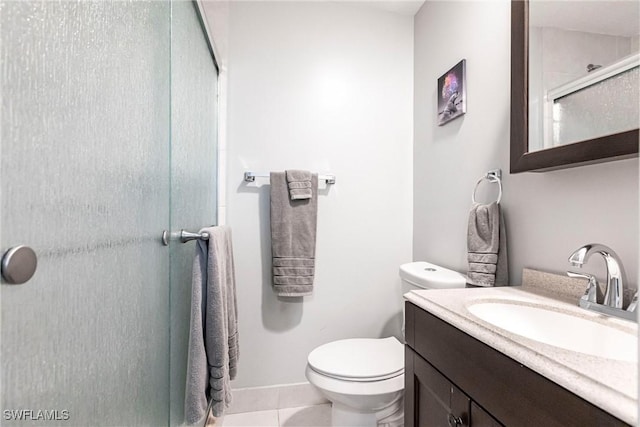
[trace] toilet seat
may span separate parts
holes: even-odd
[[[368,382],[381,381],[396,377],[404,373],[404,346],[394,337],[379,339],[349,339],[336,341],[325,344],[312,351],[308,357],[308,364],[311,369],[322,375],[339,380],[357,382]]]

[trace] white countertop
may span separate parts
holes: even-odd
[[[405,294],[405,299],[533,370],[593,404],[632,425],[636,425],[638,420],[638,364],[607,359],[567,350],[531,340],[496,327],[472,315],[465,307],[483,300],[504,299],[547,305],[557,310],[593,320],[632,333],[637,337],[637,323],[602,316],[580,308],[575,304],[552,298],[550,294],[538,289],[518,286],[514,287],[448,289],[444,290],[417,290]]]

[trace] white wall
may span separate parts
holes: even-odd
[[[231,2],[229,16],[227,223],[233,228],[240,318],[241,364],[235,388],[305,381],[304,369],[309,351],[320,344],[341,338],[387,336],[399,330],[400,292],[397,266],[411,260],[412,206],[412,161],[413,18],[355,4],[323,2]],[[336,174],[337,184],[319,191],[319,205],[315,295],[294,301],[278,300],[270,289],[269,182],[260,178],[254,185],[242,182],[243,171],[281,170],[299,168]]]
[[[531,27],[530,32],[541,33],[538,38],[530,38],[531,42],[536,41],[539,46],[530,46],[530,50],[539,49],[542,77],[542,90],[550,90],[575,79],[588,75],[587,64],[597,64],[603,66],[607,66],[632,53],[631,47],[632,37],[627,37],[566,30],[557,28],[539,27]]]
[[[564,274],[569,267],[567,258],[574,249],[585,243],[598,242],[611,246],[622,257],[631,286],[636,287],[638,278],[638,160],[634,159],[542,173],[509,174],[510,64],[510,2],[502,1],[447,2],[428,1],[415,17],[414,178],[414,259],[431,261],[466,272],[466,230],[471,191],[479,177],[488,169],[502,168],[504,175],[503,207],[506,217],[512,284],[520,284],[522,267],[530,267]],[[441,127],[436,124],[436,79],[462,58],[466,58],[468,107],[466,115]],[[594,257],[583,270],[603,273],[603,262]]]

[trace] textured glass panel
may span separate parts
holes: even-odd
[[[639,71],[637,67],[559,99],[553,105],[553,139],[554,145],[561,145],[608,135],[638,128],[640,114],[639,81]]]
[[[3,412],[3,425],[126,426],[159,426],[167,424],[169,391],[169,251],[159,244],[160,232],[169,226],[170,62],[170,3],[157,1],[111,2],[4,1],[0,3],[1,83],[0,183],[2,203],[0,241],[3,250],[22,243],[33,247],[40,260],[35,277],[25,285],[0,285],[1,317],[1,410],[68,410],[69,421],[6,421]]]
[[[217,142],[217,72],[194,6],[191,2],[173,2],[172,7],[172,60],[171,107],[172,111],[171,190],[171,222],[173,230],[197,231],[202,227],[216,224],[216,164]],[[192,263],[195,249],[194,242],[187,243],[171,242],[171,426],[183,423],[183,411],[190,314]]]

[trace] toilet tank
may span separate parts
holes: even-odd
[[[412,290],[421,289],[435,289],[464,288],[466,284],[466,277],[458,272],[433,264],[421,261],[400,265],[399,274],[402,280],[402,290],[403,294]]]

